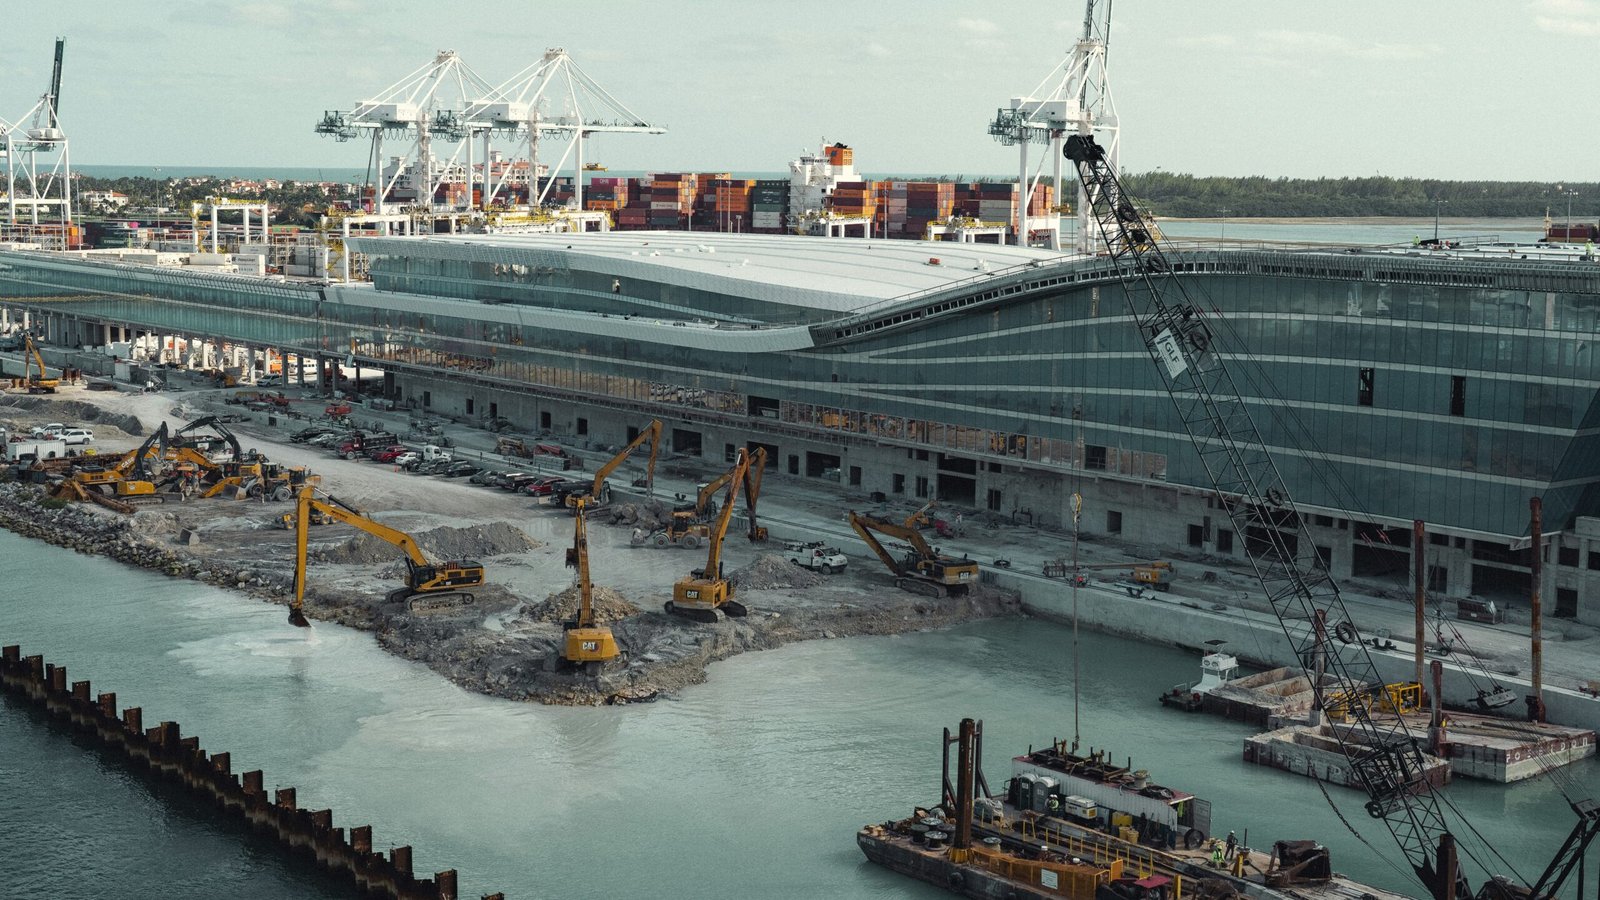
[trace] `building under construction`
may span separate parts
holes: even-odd
[[[1129,320],[1115,267],[1103,258],[997,245],[666,232],[349,238],[370,261],[371,284],[306,284],[127,265],[46,252],[0,251],[0,297],[54,346],[102,345],[141,334],[172,336],[382,370],[381,394],[404,406],[468,420],[503,416],[523,429],[614,445],[642,415],[667,422],[674,452],[725,460],[740,446],[764,445],[779,477],[834,479],[863,494],[928,498],[1048,526],[1070,526],[1069,496],[1084,494],[1083,532],[1242,559],[1244,535],[1233,534]],[[1430,589],[1445,595],[1524,593],[1529,586],[1527,497],[1543,495],[1549,557],[1544,592],[1555,615],[1600,621],[1600,476],[1589,430],[1600,384],[1592,347],[1600,294],[1600,268],[1580,257],[1529,259],[1510,253],[1203,250],[1174,257],[1264,376],[1249,388],[1261,431],[1338,578],[1403,576],[1409,566],[1410,522],[1427,521]],[[1268,412],[1279,395],[1293,415]]]

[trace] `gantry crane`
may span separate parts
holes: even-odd
[[[67,138],[60,126],[59,116],[65,40],[59,37],[55,43],[53,66],[49,88],[32,107],[12,124],[0,118],[0,156],[5,168],[6,217],[0,232],[8,232],[15,226],[18,237],[72,250],[73,183]]]
[[[574,543],[566,552],[566,565],[575,568],[579,593],[580,604],[575,618],[564,623],[564,661],[571,666],[582,669],[586,674],[599,675],[607,664],[622,658],[622,653],[610,628],[596,623],[594,616],[586,529],[585,502],[580,500],[575,510]]]
[[[723,576],[721,554],[723,543],[750,461],[750,453],[742,448],[737,451],[734,476],[728,480],[726,494],[714,528],[708,538],[708,556],[706,566],[675,582],[672,599],[663,604],[666,612],[706,623],[715,623],[725,616],[744,617],[749,613],[747,607],[732,598],[734,588]]]
[[[1222,356],[1215,352],[1205,308],[1193,301],[1133,201],[1124,190],[1106,150],[1087,134],[1069,136],[1062,152],[1074,164],[1108,257],[1120,267],[1127,306],[1236,534],[1249,535],[1244,551],[1298,659],[1320,659],[1330,667],[1339,691],[1382,691],[1384,686],[1309,530],[1264,442]],[[1357,784],[1367,792],[1367,813],[1386,825],[1418,878],[1436,900],[1473,895],[1457,856],[1457,846],[1438,797],[1424,776],[1423,752],[1401,718],[1376,720],[1368,713],[1378,702],[1351,702],[1348,729],[1332,729]],[[1571,803],[1580,820],[1541,877],[1529,889],[1490,879],[1479,897],[1551,899],[1600,830],[1600,806],[1587,800]],[[1357,636],[1350,644],[1329,645],[1329,619],[1340,632]],[[1324,709],[1326,686],[1313,681],[1317,709]]]
[[[597,471],[590,491],[586,494],[580,493],[568,494],[564,504],[570,509],[576,510],[581,499],[589,508],[596,508],[610,501],[611,489],[606,479],[639,447],[647,442],[651,445],[645,481],[647,492],[653,491],[653,477],[663,426],[659,420],[653,420],[639,434]]]
[[[919,530],[912,525],[884,520],[850,511],[849,521],[853,529],[894,575],[896,587],[917,593],[940,597],[965,593],[978,578],[979,565],[973,560],[945,555],[929,545]],[[909,548],[902,558],[896,558],[877,537],[878,533],[907,542]]]
[[[310,627],[303,613],[307,568],[309,523],[314,512],[320,512],[338,522],[351,525],[399,548],[404,552],[407,571],[405,586],[391,591],[386,599],[391,602],[410,601],[426,596],[430,607],[472,604],[475,596],[460,589],[483,584],[484,570],[480,563],[470,560],[449,561],[436,564],[429,561],[409,534],[381,523],[330,496],[327,502],[317,499],[313,485],[307,484],[299,490],[295,524],[296,552],[294,592],[288,615],[290,623],[298,627]]]

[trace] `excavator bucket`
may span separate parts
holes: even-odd
[[[294,607],[290,607],[288,614],[288,622],[293,626],[303,628],[309,628],[310,624],[304,615],[301,609]]]

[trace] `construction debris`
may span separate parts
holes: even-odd
[[[524,605],[519,614],[522,618],[538,622],[561,622],[575,620],[579,604],[579,591],[575,584],[559,592],[553,593],[540,603]],[[601,586],[593,586],[592,591],[592,602],[595,620],[602,624],[616,622],[640,613],[641,609],[616,590]]]
[[[498,522],[462,528],[443,526],[413,535],[418,545],[429,558],[448,560],[481,559],[533,550],[543,545],[510,523]],[[324,563],[362,565],[391,562],[396,558],[396,549],[384,541],[367,533],[359,533],[338,544],[319,549],[314,554],[317,560]]]
[[[728,579],[734,587],[747,590],[761,590],[816,587],[826,583],[827,577],[815,571],[796,565],[783,556],[776,554],[763,554],[751,563],[731,574]]]

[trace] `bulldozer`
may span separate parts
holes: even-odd
[[[704,567],[675,582],[672,599],[663,604],[667,614],[681,616],[699,622],[714,624],[726,616],[743,617],[748,615],[748,608],[732,598],[735,589],[722,574],[721,549],[750,461],[749,453],[741,448],[737,453],[735,468],[727,485],[727,493],[714,527],[708,537],[708,558]]]
[[[568,667],[580,670],[588,675],[598,675],[626,659],[609,627],[597,624],[594,616],[586,528],[585,503],[580,501],[575,510],[574,544],[566,553],[566,565],[575,569],[580,597],[580,606],[575,618],[564,623],[564,650],[562,659]]]
[[[296,544],[294,592],[288,615],[289,623],[297,627],[310,627],[303,611],[307,569],[309,525],[314,511],[319,511],[337,522],[351,525],[399,548],[404,552],[407,571],[405,585],[390,592],[385,599],[389,602],[405,602],[413,613],[423,613],[469,605],[475,601],[474,595],[460,589],[483,584],[484,570],[480,563],[470,560],[460,560],[437,563],[430,562],[409,534],[376,521],[360,511],[329,496],[326,501],[317,498],[315,485],[305,484],[299,491],[295,522]]]

